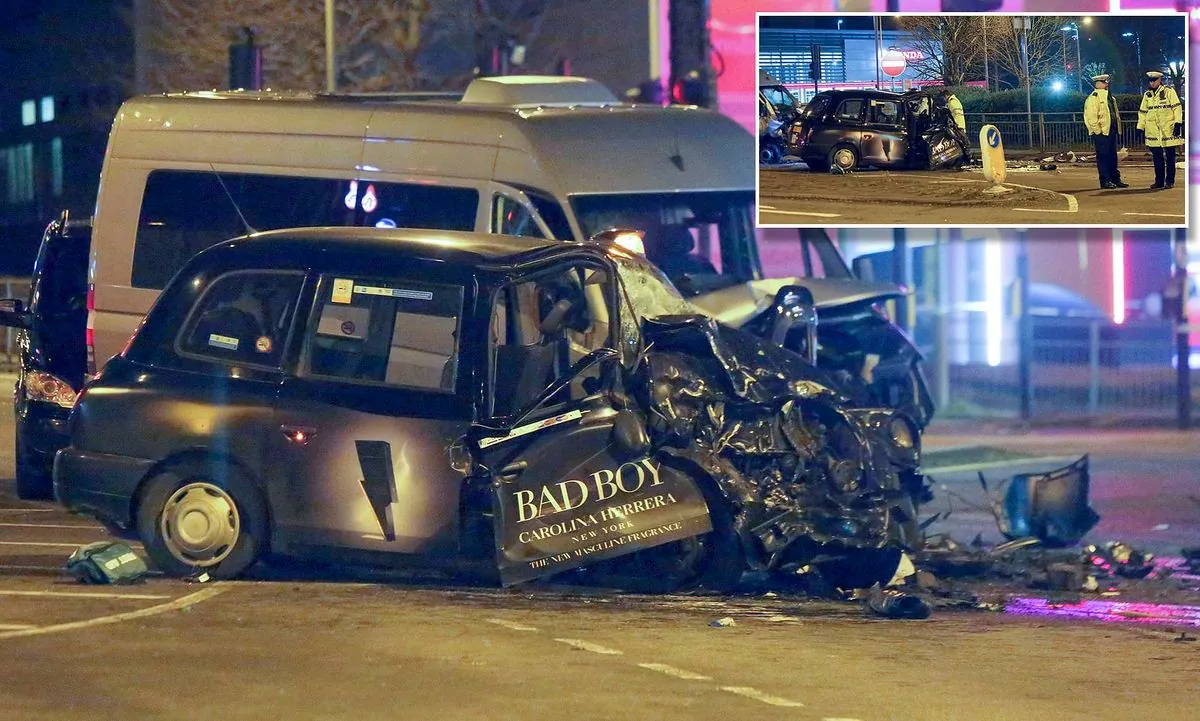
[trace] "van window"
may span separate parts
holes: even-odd
[[[237,271],[218,278],[203,295],[185,324],[179,340],[179,351],[183,354],[216,360],[279,368],[290,322],[304,277],[301,272]]]
[[[491,231],[495,233],[516,236],[540,238],[545,238],[535,219],[533,214],[526,206],[514,199],[502,194],[495,194],[493,198]]]
[[[453,393],[455,387],[458,349],[458,329],[463,303],[463,289],[458,286],[394,280],[327,276],[322,279],[321,301],[306,340],[308,375]]]
[[[147,180],[134,251],[132,285],[139,288],[162,289],[174,274],[190,257],[212,245],[247,232],[246,224],[257,231],[296,227],[331,226],[361,226],[402,227],[473,231],[478,202],[478,191],[472,188],[281,176],[184,171],[153,171]]]

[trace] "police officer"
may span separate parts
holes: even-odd
[[[1095,89],[1086,99],[1083,112],[1085,125],[1094,145],[1101,189],[1127,188],[1128,184],[1121,181],[1119,170],[1117,166],[1117,143],[1120,132],[1120,120],[1115,100],[1108,91],[1110,75],[1106,74],[1092,76]]]
[[[1183,112],[1179,97],[1174,89],[1163,84],[1163,72],[1151,71],[1147,73],[1150,88],[1143,96],[1139,112],[1138,129],[1144,132],[1146,144],[1153,157],[1155,180],[1150,189],[1173,188],[1175,178],[1177,149],[1183,145]]]
[[[964,108],[961,102],[949,87],[945,87],[942,91],[946,109],[949,113],[958,132],[960,141],[963,145],[964,155],[959,164],[960,165],[970,162],[970,146],[969,139],[966,133],[966,124]]]

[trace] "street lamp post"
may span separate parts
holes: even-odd
[[[1076,53],[1076,71],[1079,91],[1084,92],[1083,79],[1083,68],[1081,60],[1081,40],[1078,25],[1073,22],[1063,26],[1062,30],[1064,33],[1064,40],[1068,30],[1073,32],[1075,41]],[[1066,50],[1064,46],[1064,63],[1065,61]]]
[[[331,93],[336,92],[336,71],[334,37],[334,0],[326,0],[325,5],[325,50],[326,92]]]
[[[1122,37],[1133,37],[1136,49],[1136,55],[1137,65],[1140,71],[1141,67],[1140,40],[1140,33],[1136,32],[1123,32]]]

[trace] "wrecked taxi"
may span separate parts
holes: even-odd
[[[916,90],[899,93],[881,90],[826,90],[814,96],[788,131],[787,154],[801,157],[812,170],[848,172],[861,167],[940,169],[960,163],[968,155],[969,141],[958,129],[939,97],[932,91]]]
[[[821,566],[843,587],[867,586],[890,576],[916,525],[911,491],[919,483],[919,433],[910,419],[890,409],[852,408],[800,356],[695,313],[653,266],[611,242],[572,242],[436,231],[325,228],[273,231],[227,241],[199,254],[174,278],[128,344],[79,395],[71,419],[71,444],[55,457],[54,488],[60,503],[141,540],[154,563],[170,576],[234,578],[267,554],[373,562],[412,561],[447,569],[483,569],[506,585],[568,572],[649,581],[661,588],[731,586],[746,569],[773,570],[797,564]],[[803,320],[803,307],[783,313],[785,322]]]

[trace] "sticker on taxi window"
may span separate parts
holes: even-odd
[[[400,288],[392,288],[361,285],[354,285],[353,292],[359,294],[380,296],[402,298],[428,301],[433,299],[433,293],[429,291],[423,291]]]
[[[271,352],[273,346],[271,338],[266,336],[261,336],[256,340],[255,347],[259,353],[267,353]]]
[[[208,341],[208,345],[219,348],[230,350],[237,350],[239,346],[239,339],[214,333],[209,335]]]
[[[333,285],[331,302],[336,303],[348,304],[352,302],[352,295],[354,288],[354,283],[352,279],[335,278]]]

